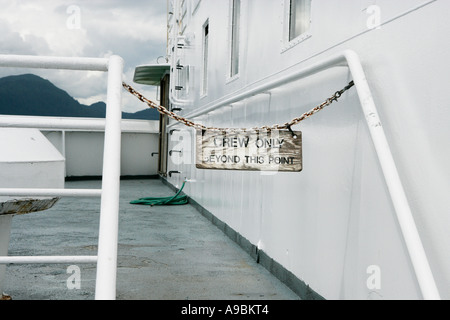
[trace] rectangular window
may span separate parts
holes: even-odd
[[[311,0],[290,0],[290,11],[289,34],[289,42],[296,38],[308,31],[310,27],[311,21]]]
[[[240,30],[240,14],[241,0],[231,0],[232,4],[231,13],[231,64],[230,77],[237,75],[239,71],[239,52]]]
[[[205,95],[207,94],[208,84],[208,61],[209,33],[209,21],[207,21],[203,27],[203,69],[202,90],[202,94]]]

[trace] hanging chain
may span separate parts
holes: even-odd
[[[251,131],[264,131],[281,130],[286,129],[291,130],[291,127],[310,117],[335,102],[347,91],[354,86],[354,82],[352,80],[348,85],[341,90],[335,93],[321,104],[300,116],[291,120],[291,121],[281,125],[276,124],[271,126],[266,126],[250,128],[224,128],[210,127],[196,123],[177,114],[160,105],[159,105],[148,99],[129,85],[124,82],[122,83],[124,88],[133,95],[137,97],[141,101],[147,104],[151,108],[158,110],[158,112],[171,118],[189,127],[202,130],[242,132]]]

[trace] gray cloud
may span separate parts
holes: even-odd
[[[5,54],[17,54],[17,53],[33,55],[42,52],[49,52],[49,48],[46,42],[42,39],[38,37],[31,35],[24,36],[24,38],[21,37],[20,33],[15,31],[11,30],[7,23],[0,20],[0,32],[1,36],[0,47],[0,53]]]
[[[125,61],[124,72],[126,81],[131,82],[134,69],[137,65],[155,63],[158,57],[166,55],[166,1],[154,0],[123,1],[119,0],[72,1],[66,0],[44,0],[40,1],[22,0],[10,1],[0,0],[0,35],[0,54],[13,54],[67,56],[106,57],[112,54],[120,55]],[[89,103],[105,99],[106,89],[106,75],[100,73],[45,70],[0,69],[0,77],[11,74],[34,73],[48,79],[82,102]],[[124,111],[140,111],[146,107],[125,94],[124,99]],[[153,97],[155,90],[144,86],[141,90]],[[76,10],[68,11],[69,6],[75,6]]]

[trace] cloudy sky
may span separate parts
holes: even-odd
[[[135,66],[160,62],[166,54],[166,18],[167,2],[163,0],[38,0],[0,0],[0,54],[12,54],[81,57],[107,57],[113,54],[119,55],[125,60],[124,80],[143,92],[149,98],[154,99],[156,95],[156,88],[136,85],[132,82]],[[99,101],[106,101],[106,74],[99,72],[66,71],[0,68],[0,77],[26,73],[33,73],[46,78],[84,104],[89,104]],[[124,91],[124,111],[133,112],[144,109],[146,106]]]

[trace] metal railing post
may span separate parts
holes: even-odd
[[[120,183],[121,132],[121,108],[122,86],[123,59],[117,56],[112,56],[109,61],[106,118],[102,189],[100,220],[97,270],[96,291],[95,298],[98,300],[115,300],[116,290],[117,254]]]
[[[358,55],[353,51],[348,50],[344,52],[344,56],[354,80],[357,89],[358,95],[374,145],[394,207],[398,220],[418,282],[425,300],[440,300],[440,296],[422,243],[414,219],[411,209],[388,142],[370,89],[361,63]]]

